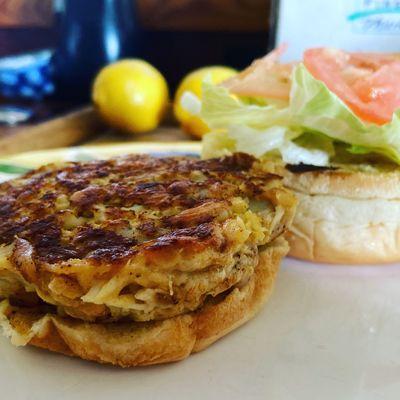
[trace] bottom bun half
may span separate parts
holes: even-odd
[[[286,174],[286,185],[293,190],[298,199],[297,211],[292,225],[287,236],[290,246],[289,256],[316,262],[348,264],[374,264],[396,262],[400,261],[400,175],[399,171],[388,173],[353,172],[333,171],[310,172],[298,174]]]
[[[0,306],[0,322],[4,333],[11,338],[12,343],[16,345],[28,344],[71,356],[76,356],[84,359],[126,367],[164,363],[181,360],[193,353],[203,350],[220,338],[246,322],[256,314],[271,294],[281,259],[287,252],[287,242],[280,237],[260,253],[259,263],[253,276],[243,287],[233,289],[229,294],[215,298],[197,311],[161,321],[142,323],[114,323],[102,324],[85,322],[52,314],[39,313],[9,305],[8,301],[3,301]]]

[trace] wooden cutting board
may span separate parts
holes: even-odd
[[[0,156],[35,150],[64,147],[91,142],[97,143],[112,142],[153,141],[174,141],[191,140],[188,136],[180,130],[177,126],[171,125],[162,126],[155,130],[146,134],[134,135],[129,135],[118,133],[113,131],[103,123],[97,115],[93,107],[89,106],[68,114],[33,125],[14,127],[0,127]]]

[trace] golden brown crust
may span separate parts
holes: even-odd
[[[125,367],[163,363],[181,360],[193,352],[201,351],[223,336],[252,318],[264,303],[271,293],[280,261],[287,251],[287,243],[280,237],[260,254],[259,262],[254,274],[244,286],[235,288],[223,297],[218,297],[197,311],[161,321],[142,323],[123,323],[103,324],[89,323],[48,314],[33,315],[25,310],[12,307],[3,310],[3,324],[10,335],[28,338],[29,344],[65,354],[103,363],[109,363]]]
[[[139,252],[143,246],[152,250],[182,241],[185,248],[211,236],[212,223],[219,214],[221,203],[237,196],[251,198],[268,198],[265,187],[275,181],[280,181],[281,177],[258,170],[256,159],[243,153],[220,159],[202,160],[175,157],[165,158],[156,158],[144,155],[134,155],[107,160],[84,163],[67,163],[61,166],[50,165],[31,172],[20,178],[0,184],[0,245],[11,244],[17,237],[26,241],[32,246],[33,255],[38,262],[51,264],[72,259],[87,259],[99,262],[106,262],[110,267],[130,258]],[[208,234],[197,235],[197,230],[191,228],[204,223]],[[208,213],[199,206],[208,205]],[[191,234],[194,240],[186,241]],[[181,214],[191,209],[193,213]],[[180,229],[190,229],[181,233]]]
[[[21,285],[29,292],[37,293],[37,300],[57,306],[60,315],[64,314],[90,322],[113,322],[120,320],[148,321],[167,318],[193,311],[201,306],[207,296],[216,296],[251,276],[257,263],[258,247],[267,244],[282,233],[292,218],[295,200],[291,192],[283,187],[281,177],[270,173],[252,156],[240,153],[220,159],[202,160],[190,158],[156,158],[145,155],[132,155],[104,161],[45,166],[18,179],[0,185],[0,297],[21,300]],[[13,274],[13,287],[19,289],[14,294],[2,284]]]
[[[287,242],[281,237],[292,220],[296,201],[292,193],[282,186],[282,178],[268,172],[258,160],[245,154],[236,154],[229,157],[204,161],[185,158],[170,158],[158,159],[146,156],[130,156],[99,162],[44,167],[19,179],[0,185],[0,299],[0,321],[5,332],[17,346],[29,344],[80,358],[123,366],[148,365],[179,360],[205,348],[252,317],[260,308],[271,291],[281,257],[287,253]]]
[[[299,201],[296,214],[287,236],[290,244],[290,256],[317,262],[349,264],[376,264],[400,261],[400,170],[396,169],[389,172],[376,169],[370,172],[354,171],[341,169],[337,170],[321,170],[297,173],[286,171],[285,176],[285,184],[294,191]]]
[[[284,176],[285,185],[297,192],[313,195],[329,195],[352,198],[360,198],[400,199],[400,168],[392,168],[383,169],[375,168],[370,171],[364,171],[341,168],[334,169],[326,168],[316,168],[311,171],[296,173],[290,172],[287,168],[284,172]]]

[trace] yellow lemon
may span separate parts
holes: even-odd
[[[182,96],[185,92],[190,92],[197,96],[200,100],[202,95],[202,83],[205,78],[210,79],[212,83],[217,84],[237,74],[237,71],[231,68],[222,66],[210,66],[208,67],[204,67],[196,70],[187,75],[180,83],[176,92],[174,102],[174,113],[176,118],[180,123],[183,129],[190,134],[196,137],[201,138],[205,133],[209,131],[209,127],[198,117],[192,115],[182,108],[181,104],[180,104]]]
[[[93,101],[103,118],[112,126],[125,131],[133,133],[138,133],[150,131],[158,126],[167,108],[169,98],[168,87],[166,81],[160,72],[154,67],[145,61],[137,59],[126,59],[107,66],[102,69],[97,76],[94,82],[92,94]]]

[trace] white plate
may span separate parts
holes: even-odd
[[[0,399],[24,400],[127,399],[206,399],[335,400],[399,400],[400,394],[400,265],[354,267],[310,264],[286,258],[283,263],[272,298],[260,314],[253,320],[201,353],[194,355],[182,362],[167,365],[123,370],[67,357],[32,348],[14,348],[5,338],[0,338]]]

